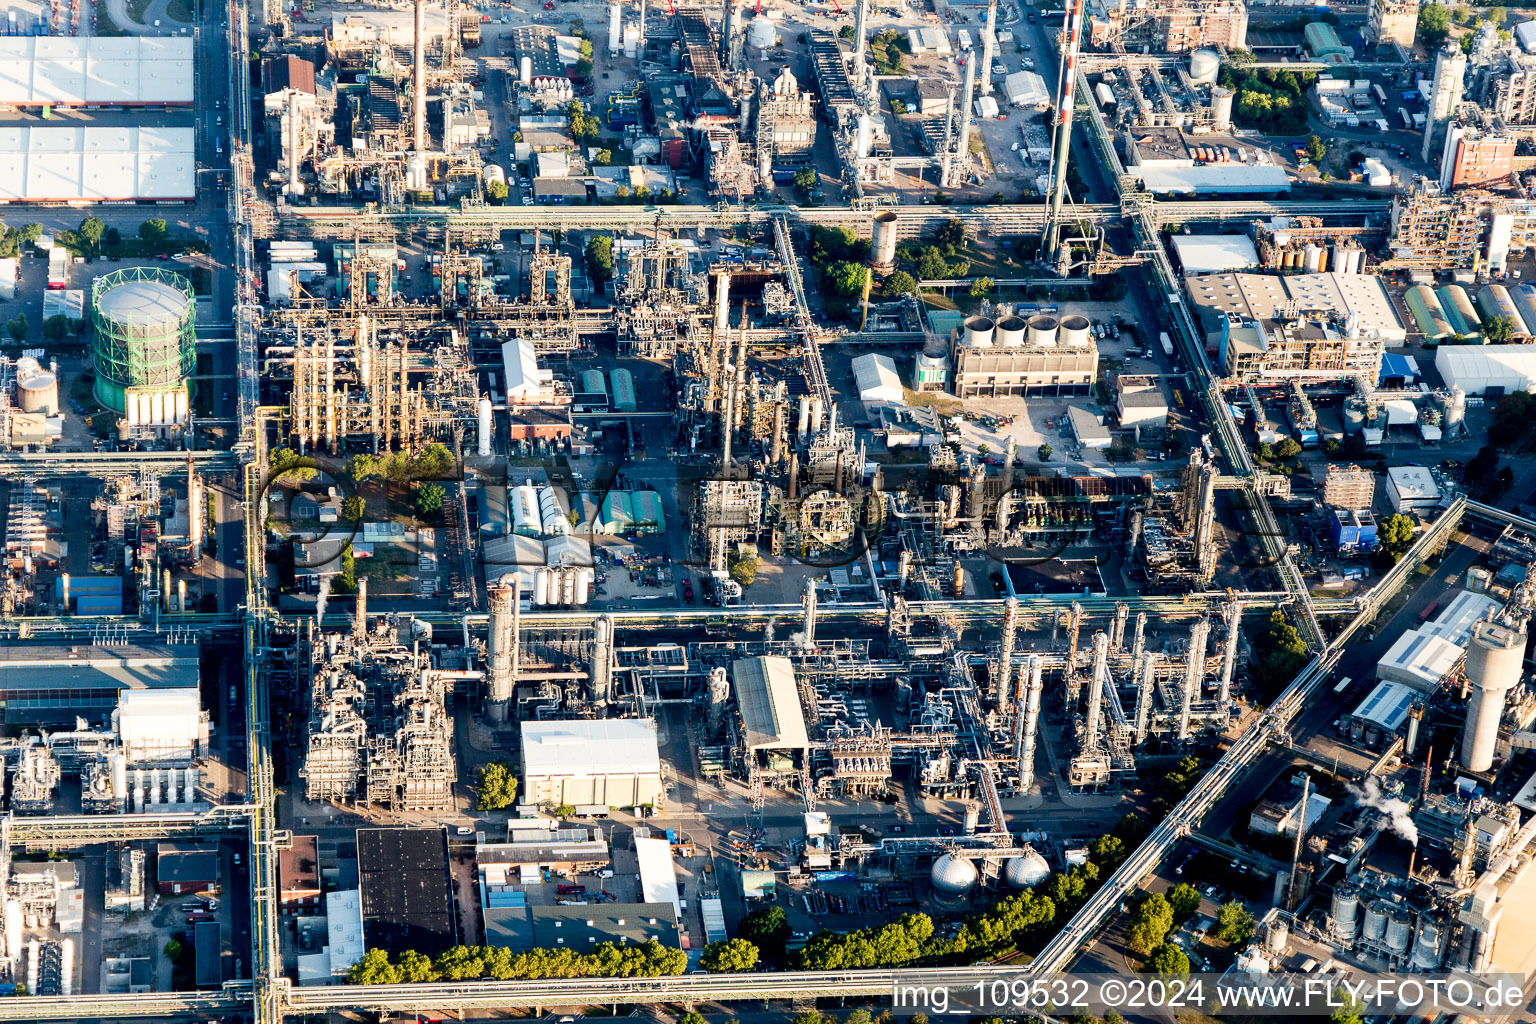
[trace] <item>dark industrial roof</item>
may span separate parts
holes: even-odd
[[[151,645],[133,644],[122,646],[0,644],[0,690],[89,688],[118,689],[181,688],[199,686],[198,648],[193,645]]]
[[[194,984],[198,987],[220,986],[223,982],[220,930],[218,921],[201,921],[194,924],[193,937],[195,949],[195,973]]]
[[[611,903],[567,906],[536,906],[529,909],[535,947],[549,949],[567,948],[584,953],[605,942],[624,943],[644,943],[652,938],[675,949],[679,944],[676,913],[671,903]]]
[[[457,943],[457,927],[453,908],[446,832],[441,829],[382,828],[358,830],[358,867],[366,945],[397,953],[412,949],[430,956]]]
[[[286,893],[301,892],[318,892],[321,888],[318,849],[318,837],[313,835],[298,835],[293,837],[293,844],[291,848],[281,851],[279,858],[279,877],[281,890]]]
[[[219,876],[219,864],[216,851],[211,847],[199,844],[164,842],[157,844],[157,877],[160,883],[205,883],[215,881]]]

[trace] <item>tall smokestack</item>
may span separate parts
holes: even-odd
[[[964,84],[962,108],[960,112],[959,128],[951,173],[953,180],[948,183],[950,187],[956,187],[964,182],[968,175],[970,164],[969,143],[971,115],[975,97],[975,81],[976,59],[967,61]]]
[[[426,152],[426,86],[425,63],[425,0],[415,0],[414,8],[413,61],[413,79],[414,101],[413,119],[414,125],[414,149],[418,154]]]
[[[854,62],[856,67],[862,65],[867,43],[866,38],[866,24],[868,5],[868,0],[858,0],[856,8]]]
[[[983,50],[980,85],[980,95],[986,96],[992,93],[991,70],[996,50],[997,16],[997,0],[990,0],[986,20],[982,30],[983,42]]]
[[[1071,131],[1075,100],[1075,82],[1083,16],[1083,0],[1072,0],[1063,36],[1061,49],[1062,57],[1057,93],[1058,103],[1052,162],[1050,168],[1050,187],[1047,227],[1044,243],[1045,256],[1048,261],[1055,261],[1060,239],[1061,213],[1066,187]]]

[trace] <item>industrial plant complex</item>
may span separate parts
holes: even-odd
[[[1386,0],[1332,9],[1225,0],[1047,5],[1006,0],[691,0],[15,3],[0,25],[0,538],[0,1020],[234,1022],[649,1018],[865,1024],[920,1012],[1008,1021],[1154,1019],[1125,986],[1185,985],[1199,1019],[1521,1024],[1536,1018],[1536,927],[1536,693],[1529,653],[1536,594],[1536,22],[1520,11]],[[1070,1006],[1017,998],[1069,978],[1094,986]]]

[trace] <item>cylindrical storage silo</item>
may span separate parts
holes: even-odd
[[[92,283],[90,316],[93,337],[92,350],[96,373],[95,396],[103,405],[120,413],[127,413],[127,392],[161,397],[161,422],[165,422],[164,395],[184,394],[196,369],[195,308],[194,292],[189,280],[178,274],[143,268],[126,268],[100,276]],[[144,422],[144,406],[140,406],[140,422]]]
[[[1442,929],[1440,921],[1431,913],[1420,914],[1412,958],[1412,965],[1417,969],[1426,971],[1434,969],[1441,962],[1440,949]]]
[[[1037,314],[1029,319],[1027,329],[1028,341],[1030,345],[1038,347],[1054,347],[1057,343],[1060,324],[1055,317],[1045,314]]]
[[[74,941],[67,937],[61,941],[60,964],[60,994],[65,997],[73,995],[74,953]]]
[[[1321,247],[1310,243],[1303,249],[1303,269],[1309,273],[1318,273],[1321,263]]]
[[[59,410],[57,375],[42,366],[32,357],[23,357],[17,360],[15,371],[18,409],[25,413],[40,413],[46,415],[55,415]]]
[[[489,398],[483,397],[478,401],[478,423],[477,454],[481,457],[487,457],[492,454],[493,442],[493,407]]]
[[[551,570],[545,567],[540,567],[535,573],[534,604],[540,606],[546,605],[550,603],[549,595]]]
[[[1212,91],[1212,101],[1213,129],[1217,132],[1226,132],[1231,129],[1234,94],[1231,90],[1216,85]]]
[[[590,598],[591,585],[595,577],[594,570],[589,567],[583,567],[577,570],[577,583],[574,604],[585,607]]]
[[[196,802],[199,785],[200,777],[199,770],[194,767],[186,769],[186,802],[191,803]]]
[[[27,983],[29,992],[38,992],[38,982],[40,971],[40,942],[33,938],[28,944],[27,957]],[[30,915],[30,927],[36,927],[36,915]]]
[[[812,395],[810,403],[810,423],[812,433],[819,433],[823,428],[825,409],[823,399],[818,395]]]
[[[157,769],[151,769],[149,773],[149,785],[148,804],[151,806],[158,806],[162,804],[162,791],[160,773]]]
[[[572,568],[567,568],[561,571],[561,604],[567,606],[575,605],[576,585],[576,570]]]
[[[1444,394],[1444,411],[1443,428],[1446,436],[1451,436],[1453,432],[1460,429],[1465,419],[1466,407],[1466,394],[1458,385]]]
[[[1387,919],[1390,909],[1390,904],[1379,900],[1366,905],[1362,936],[1365,939],[1378,943],[1384,941]]]
[[[1060,329],[1059,336],[1062,345],[1066,347],[1084,347],[1090,344],[1092,339],[1090,321],[1084,316],[1073,314],[1061,319],[1059,325]]]
[[[1023,318],[1016,316],[1007,316],[996,323],[996,338],[1003,347],[1016,347],[1021,346],[1025,343],[1027,325]]]
[[[970,348],[987,347],[992,346],[995,329],[995,323],[991,318],[983,316],[974,316],[967,319],[964,323],[963,330],[964,344]]]
[[[1350,274],[1359,274],[1363,273],[1365,260],[1365,251],[1361,248],[1352,248],[1351,253],[1349,267]]]
[[[1333,932],[1336,938],[1348,942],[1353,939],[1356,926],[1360,892],[1359,886],[1351,882],[1344,882],[1335,888],[1331,908],[1331,914],[1333,921]]]
[[[886,273],[894,270],[896,265],[896,253],[899,231],[897,214],[888,210],[878,213],[874,218],[872,235],[872,268],[879,272]]]
[[[22,954],[23,916],[21,905],[18,899],[10,898],[5,901],[3,918],[6,955],[19,959]]]
[[[1220,68],[1220,58],[1215,51],[1207,49],[1198,49],[1192,53],[1190,61],[1190,78],[1197,83],[1212,83],[1216,81]]]
[[[1385,943],[1387,947],[1395,953],[1403,953],[1407,951],[1411,939],[1413,928],[1412,916],[1408,910],[1395,906],[1387,916]]]
[[[1343,274],[1348,272],[1348,250],[1340,243],[1335,243],[1330,247],[1328,265],[1333,272]]]
[[[1468,705],[1461,748],[1461,766],[1470,772],[1483,773],[1491,770],[1498,743],[1499,728],[1508,692],[1520,682],[1527,636],[1524,628],[1515,629],[1488,620],[1474,624],[1463,671],[1472,691]]]

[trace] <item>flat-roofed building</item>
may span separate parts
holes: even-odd
[[[459,943],[459,931],[452,890],[446,829],[439,828],[374,828],[357,830],[358,869],[365,947],[383,949],[395,955],[411,949],[430,957]]]
[[[186,106],[193,104],[193,40],[189,37],[151,37],[147,36],[101,37],[0,36],[0,107],[14,108],[50,105],[59,107]]]
[[[525,722],[521,723],[523,780],[522,802],[534,805],[567,804],[592,813],[606,813],[609,807],[655,806],[661,803],[664,795],[655,723],[647,718]]]
[[[1377,664],[1377,678],[1385,682],[1400,682],[1420,692],[1433,692],[1465,657],[1465,649],[1443,638],[1414,629],[1404,632]]]

